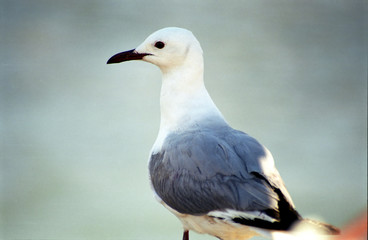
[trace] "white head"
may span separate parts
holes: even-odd
[[[213,102],[204,86],[203,77],[203,52],[199,42],[189,30],[173,27],[169,27],[157,31],[150,35],[144,42],[134,49],[116,54],[109,59],[107,63],[118,63],[131,60],[142,60],[156,65],[161,69],[163,76],[160,99],[161,111],[161,117],[160,132],[153,149],[159,149],[168,133],[176,130],[185,128],[189,126],[196,126],[204,119],[208,119],[207,123],[211,123],[215,122],[225,124],[221,114]]]
[[[169,72],[177,68],[197,66],[195,67],[198,68],[203,69],[203,52],[199,42],[190,31],[182,28],[173,27],[169,27],[157,31],[152,34],[141,44],[137,48],[117,54],[110,58],[107,63],[118,63],[131,60],[141,60],[155,64],[165,73]]]

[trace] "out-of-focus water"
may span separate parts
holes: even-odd
[[[155,201],[149,186],[147,167],[148,153],[158,131],[159,123],[159,106],[160,72],[155,66],[140,62],[130,62],[113,66],[105,64],[108,58],[118,52],[136,47],[152,32],[163,27],[178,26],[190,29],[201,42],[205,57],[205,75],[207,87],[214,100],[232,126],[249,133],[258,139],[272,151],[279,169],[299,211],[305,216],[314,216],[341,227],[366,207],[367,188],[366,133],[367,67],[367,6],[364,0],[282,1],[265,0],[237,1],[113,1],[81,0],[77,1],[13,0],[0,0],[1,33],[0,97],[1,105],[1,160],[0,239],[93,239],[181,239],[181,227],[180,222]],[[192,234],[191,239],[213,239],[208,236]]]

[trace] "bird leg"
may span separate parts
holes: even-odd
[[[185,230],[183,234],[183,240],[189,240],[189,231],[187,230]]]

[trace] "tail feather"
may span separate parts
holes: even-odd
[[[310,228],[316,230],[319,234],[330,235],[336,235],[340,234],[340,229],[332,225],[314,220],[310,219],[304,219],[301,221],[301,225],[303,225],[303,227]]]

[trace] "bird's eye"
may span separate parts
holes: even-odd
[[[159,41],[157,42],[156,42],[154,46],[159,49],[161,49],[165,47],[165,44],[163,42]]]

